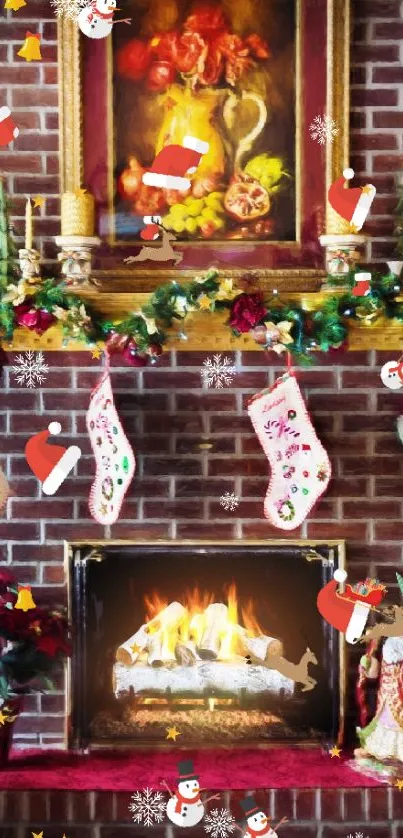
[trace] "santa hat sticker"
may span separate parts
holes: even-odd
[[[343,172],[343,176],[332,183],[328,191],[328,200],[335,211],[346,220],[350,223],[350,233],[356,233],[360,231],[366,219],[376,194],[376,189],[373,185],[369,184],[363,187],[347,189],[345,188],[348,181],[354,177],[354,170],[350,168],[346,168]]]
[[[208,143],[191,136],[185,136],[182,145],[173,144],[165,146],[156,156],[152,165],[143,175],[142,180],[145,185],[168,189],[184,191],[190,188],[192,182],[184,175],[194,173],[203,155],[207,153],[209,149]]]
[[[320,613],[329,624],[345,634],[347,643],[354,644],[362,637],[370,612],[371,608],[379,604],[386,592],[385,587],[376,580],[368,579],[351,587],[348,583],[344,592],[338,591],[338,585],[344,583],[348,575],[343,569],[337,569],[333,575],[333,579],[322,588],[317,597],[317,607]]]
[[[6,106],[0,107],[0,147],[7,145],[19,136],[19,130],[12,118],[10,109]]]
[[[61,431],[61,425],[57,422],[51,422],[46,430],[42,431],[30,438],[25,447],[25,454],[27,462],[33,473],[42,483],[42,489],[45,495],[54,495],[71,471],[81,456],[81,449],[74,445],[67,448],[59,445],[48,445],[49,435],[58,435]]]

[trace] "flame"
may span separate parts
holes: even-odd
[[[184,594],[180,598],[180,602],[186,609],[186,614],[178,626],[171,628],[164,626],[158,617],[169,604],[168,600],[155,591],[148,595],[144,595],[145,613],[145,621],[148,625],[148,630],[150,634],[163,630],[163,642],[173,653],[177,643],[187,644],[194,648],[200,645],[206,626],[206,616],[205,612],[209,605],[219,602],[227,604],[227,612],[225,624],[219,635],[220,648],[219,653],[219,660],[230,660],[236,658],[236,653],[242,654],[242,644],[239,636],[246,631],[249,637],[257,637],[266,633],[259,624],[255,615],[253,602],[250,598],[244,606],[239,607],[237,592],[235,581],[228,585],[223,595],[218,596],[213,592],[202,590],[196,586],[185,590]],[[240,611],[243,620],[238,620]]]

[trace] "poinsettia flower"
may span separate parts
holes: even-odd
[[[32,287],[30,288],[25,280],[21,279],[17,284],[11,284],[7,286],[6,294],[3,297],[3,302],[11,302],[15,306],[22,304]]]

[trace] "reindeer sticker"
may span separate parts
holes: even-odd
[[[315,655],[308,646],[297,665],[278,654],[267,651],[265,659],[261,659],[250,653],[246,657],[247,664],[254,665],[276,670],[289,679],[304,685],[302,691],[303,692],[312,690],[318,682],[308,674],[308,666],[310,662],[315,665],[319,664]]]
[[[176,252],[170,243],[177,240],[173,233],[169,232],[159,225],[162,236],[162,240],[160,246],[150,246],[144,245],[136,256],[130,256],[124,259],[125,263],[130,264],[134,262],[153,261],[159,262],[162,261],[174,261],[175,265],[180,263],[183,258],[183,253]]]

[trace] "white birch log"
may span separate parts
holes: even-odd
[[[226,605],[222,603],[212,603],[206,609],[204,613],[204,620],[205,620],[203,633],[199,644],[197,648],[198,653],[203,660],[215,660],[218,658],[221,644],[221,637],[227,625],[228,619],[228,610]]]
[[[240,653],[245,655],[251,653],[263,661],[268,653],[282,656],[284,650],[282,642],[275,638],[265,635],[261,635],[257,637],[249,637],[246,629],[241,626],[237,626],[236,631]]]
[[[149,666],[158,667],[165,665],[169,665],[176,662],[175,655],[171,647],[165,630],[161,630],[151,634],[150,633],[147,646],[148,654],[147,662]]]
[[[121,645],[118,648],[116,654],[116,660],[128,666],[132,665],[135,663],[139,656],[146,648],[149,637],[147,630],[147,624],[143,624],[140,629]]]
[[[178,626],[186,615],[187,611],[179,602],[172,602],[155,617],[147,623],[142,625],[140,629],[134,634],[117,649],[116,656],[116,660],[126,665],[130,665],[135,663],[142,651],[148,647],[149,635],[163,627],[169,628]],[[139,648],[133,652],[133,646]]]
[[[148,641],[147,645],[148,657],[148,663],[150,666],[159,667],[176,661],[174,650],[178,637],[178,629],[187,614],[187,610],[178,602],[172,602],[156,616],[148,627]]]
[[[113,675],[114,692],[117,698],[127,696],[131,691],[136,695],[173,695],[189,695],[198,696],[223,694],[240,698],[244,695],[270,694],[279,697],[290,698],[294,695],[295,685],[293,681],[275,670],[271,670],[258,666],[249,666],[241,660],[232,662],[210,661],[199,661],[193,666],[176,666],[172,668],[164,667],[155,668],[142,663],[127,667],[120,663],[115,663]]]

